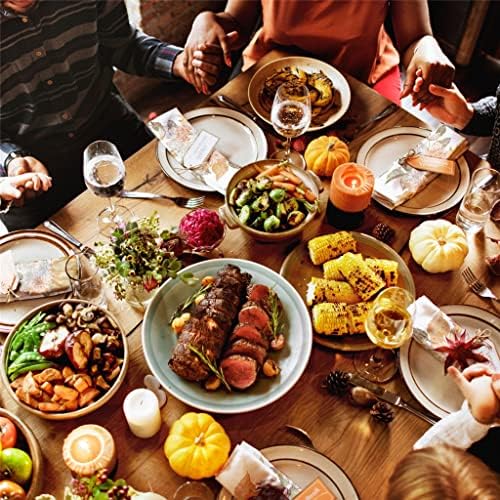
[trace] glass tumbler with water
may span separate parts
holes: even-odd
[[[108,198],[109,200],[109,206],[102,210],[98,216],[98,223],[102,234],[109,236],[112,232],[117,224],[124,222],[132,216],[131,212],[124,206],[114,204],[111,198],[119,195],[124,187],[125,176],[126,172],[124,163],[115,145],[107,141],[98,140],[92,143],[84,150],[84,178],[87,186],[95,195]]]
[[[465,231],[471,233],[476,233],[482,230],[487,220],[493,205],[500,197],[500,173],[493,169],[486,167],[477,169],[473,172],[468,189],[462,201],[456,217],[456,223]]]

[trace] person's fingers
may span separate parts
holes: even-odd
[[[1,198],[7,201],[11,201],[12,200],[21,198],[22,194],[22,192],[16,187],[9,183],[10,182],[5,181],[2,186],[1,189]]]
[[[8,165],[8,176],[15,176],[31,172],[31,168],[29,162],[24,158],[14,158]]]
[[[448,374],[457,386],[464,397],[467,399],[471,392],[471,388],[469,382],[461,372],[454,366],[450,366],[447,371]]]
[[[48,176],[42,174],[41,179],[42,184],[42,188],[44,191],[48,191],[52,185],[52,178]]]
[[[217,76],[217,75],[219,71],[219,66],[210,62],[206,61],[203,61],[199,59],[195,59],[193,62],[193,66],[197,69],[194,71],[199,74],[199,71],[196,71],[197,70],[201,70],[205,73],[208,73],[212,75]]]
[[[33,157],[27,155],[26,159],[30,166],[30,171],[36,173],[45,174],[43,175],[48,175],[48,171],[44,164],[37,159]]]
[[[454,89],[445,88],[439,85],[433,83],[429,85],[429,92],[435,96],[445,98],[453,96],[455,94]]]
[[[462,374],[466,379],[470,381],[474,378],[485,375],[493,375],[493,370],[487,365],[479,363],[475,363],[464,370]]]
[[[223,36],[219,36],[219,42],[222,49],[225,63],[228,67],[232,67],[231,52],[236,41],[238,40],[239,36],[238,32],[234,31],[227,34],[223,34]]]
[[[417,77],[415,80],[412,90],[412,92],[417,93],[420,91],[424,83],[424,79],[420,76],[417,76]]]
[[[415,73],[416,69],[410,64],[407,70],[407,73],[405,81],[403,85],[403,89],[400,95],[400,98],[404,98],[408,96],[411,92],[416,78],[416,74]]]
[[[40,179],[38,175],[34,175],[32,180],[33,184],[32,190],[37,191],[40,189],[41,183]]]
[[[205,42],[198,45],[198,50],[207,55],[215,55],[219,57],[223,54],[221,46],[217,44],[213,44]],[[196,51],[197,53],[196,49],[194,53],[194,54],[196,58]]]

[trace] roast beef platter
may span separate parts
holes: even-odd
[[[168,363],[174,372],[185,380],[202,383],[206,390],[215,390],[223,385],[228,391],[249,389],[257,380],[260,373],[270,378],[279,375],[279,365],[268,355],[273,351],[280,351],[285,345],[283,309],[281,302],[275,291],[267,286],[252,281],[252,276],[234,265],[228,264],[217,272],[216,277],[206,276],[201,281],[201,287],[186,301],[178,307],[171,323],[173,334],[179,336]]]

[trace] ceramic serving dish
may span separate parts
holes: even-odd
[[[50,420],[69,420],[90,414],[107,403],[119,389],[125,378],[128,365],[129,352],[126,337],[119,325],[115,317],[107,311],[86,301],[74,299],[58,300],[47,303],[33,309],[18,321],[7,338],[3,347],[0,365],[0,376],[2,383],[5,388],[7,393],[15,400],[20,407],[39,417]],[[79,303],[85,306],[92,305],[101,311],[120,332],[123,346],[123,362],[119,374],[112,382],[110,388],[94,401],[86,406],[73,411],[57,412],[45,412],[28,405],[20,400],[11,386],[7,375],[9,347],[16,332],[24,322],[29,320],[34,317],[37,313],[52,310],[67,302],[75,308]]]
[[[32,475],[26,493],[26,498],[31,499],[40,494],[43,480],[43,458],[40,446],[35,436],[28,426],[18,417],[14,414],[0,407],[0,416],[8,418],[14,423],[17,428],[18,435],[17,440],[16,447],[24,450],[30,455],[32,462]]]
[[[236,212],[229,202],[229,197],[233,189],[237,186],[240,181],[254,177],[259,173],[260,169],[281,163],[281,160],[269,159],[254,162],[245,166],[236,172],[229,182],[225,197],[225,204],[219,209],[219,213],[229,228],[234,229],[239,227],[257,241],[268,243],[275,243],[297,239],[308,225],[321,213],[322,208],[318,198],[323,189],[323,183],[318,176],[312,172],[301,169],[292,165],[288,165],[291,172],[301,179],[305,186],[311,190],[318,199],[317,209],[313,212],[308,213],[306,217],[300,224],[293,228],[285,231],[273,232],[267,232],[255,229],[248,226],[240,221]]]

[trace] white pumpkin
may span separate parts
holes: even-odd
[[[436,220],[423,222],[411,232],[409,242],[409,249],[414,260],[421,265],[423,269],[431,273],[440,273],[460,269],[468,252],[468,246],[466,236],[462,229],[446,220],[440,219]]]

